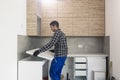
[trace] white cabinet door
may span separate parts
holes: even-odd
[[[94,80],[93,77],[94,76],[93,71],[102,71],[106,72],[106,61],[105,57],[89,57],[87,58],[88,60],[88,78],[86,79],[90,80]],[[100,77],[104,77],[106,76],[102,76]]]
[[[18,62],[18,80],[43,80],[43,66],[46,62],[47,61],[36,57],[28,57],[23,59],[19,61]]]
[[[42,77],[42,66],[39,62],[29,61],[21,61],[20,63],[19,61],[18,75],[18,80],[43,80]]]

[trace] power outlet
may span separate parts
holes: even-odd
[[[83,48],[83,45],[82,44],[78,44],[78,48]]]

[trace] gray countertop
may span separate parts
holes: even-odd
[[[92,57],[107,57],[109,55],[102,53],[71,53],[73,54],[69,53],[68,56],[69,57],[80,57],[78,56],[83,57],[89,57],[87,56]]]
[[[107,57],[109,55],[102,53],[68,53],[68,57]],[[37,56],[43,58],[50,60],[52,60],[54,57],[54,53],[52,53],[48,51],[41,53]],[[31,50],[25,52],[28,54],[33,55],[34,51],[38,49],[38,48],[34,49]]]

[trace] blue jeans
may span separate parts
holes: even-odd
[[[67,57],[56,57],[52,60],[51,64],[49,73],[50,73],[51,80],[60,80],[61,79],[61,75],[62,69],[64,65],[66,58]]]

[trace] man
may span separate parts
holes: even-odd
[[[33,55],[34,56],[36,56],[40,53],[48,50],[53,46],[54,46],[54,50],[51,51],[54,51],[55,55],[54,54],[54,59],[52,60],[49,73],[50,73],[51,80],[60,80],[61,76],[62,69],[64,65],[65,61],[67,57],[68,50],[67,41],[65,35],[59,28],[59,23],[56,21],[52,21],[50,24],[51,29],[54,33],[53,37],[51,39],[48,43],[38,50],[35,51]]]

